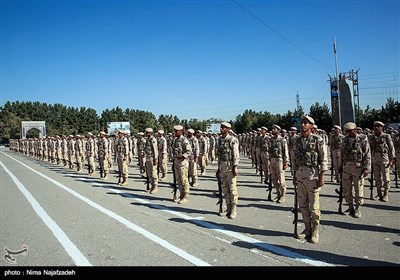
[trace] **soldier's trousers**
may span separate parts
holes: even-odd
[[[146,160],[145,165],[146,169],[146,173],[148,177],[150,182],[151,188],[154,188],[158,186],[158,178],[157,169],[157,165],[153,165],[153,158],[150,158],[150,160]]]
[[[299,178],[297,182],[298,194],[299,209],[302,214],[304,223],[311,223],[315,225],[320,224],[320,217],[321,215],[319,201],[319,196],[320,188],[316,188],[317,184],[317,180],[308,180]]]
[[[193,181],[196,181],[198,176],[197,167],[197,162],[194,161],[194,159],[189,159],[189,163],[188,174],[190,179],[191,177]]]
[[[118,169],[120,173],[121,172],[122,177],[127,179],[128,177],[128,164],[126,160],[123,159],[125,158],[117,158]]]
[[[378,190],[378,194],[381,190],[383,186],[384,191],[388,191],[390,188],[390,169],[387,164],[385,164],[381,162],[373,162],[373,174],[376,186]]]
[[[159,153],[158,160],[159,168],[160,172],[164,175],[162,176],[166,176],[167,172],[167,155],[166,153],[162,154],[164,153]]]
[[[177,185],[178,185],[181,196],[182,196],[189,193],[189,183],[187,173],[188,175],[188,160],[184,159],[183,160],[175,159],[174,162],[174,169],[176,181]]]
[[[88,172],[90,169],[90,173],[95,173],[95,169],[94,156],[89,156],[87,157],[88,165]]]
[[[273,184],[279,196],[284,196],[286,192],[285,172],[283,169],[283,160],[281,159],[275,158],[271,158],[270,161],[270,167],[271,177],[273,181]]]
[[[237,176],[233,176],[233,174],[231,170],[231,167],[221,162],[220,167],[221,167],[220,171],[221,185],[222,193],[224,194],[227,205],[236,205],[238,202],[238,197],[237,180]]]
[[[363,167],[357,167],[357,164],[354,162],[347,162],[343,167],[343,171],[342,176],[343,180],[342,182],[343,192],[343,196],[347,204],[352,205],[354,200],[355,206],[359,206],[363,205],[364,201],[364,178],[361,179],[361,175],[363,174]],[[353,194],[353,184],[354,186],[354,197]]]
[[[265,152],[261,152],[261,165],[263,172],[263,176],[266,178],[268,178],[270,172],[269,169],[269,161],[270,161],[267,153]]]

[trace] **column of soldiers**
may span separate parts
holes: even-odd
[[[383,132],[384,124],[378,121],[374,122],[374,130],[363,130],[351,122],[344,125],[345,136],[339,126],[334,127],[328,141],[326,133],[317,127],[312,116],[302,116],[301,132],[297,135],[297,129],[292,127],[289,134],[275,124],[269,134],[266,127],[236,136],[228,123],[221,123],[221,137],[215,141],[215,136],[198,131],[196,138],[194,129],[189,129],[186,138],[183,126],[179,125],[174,127],[174,132],[164,137],[164,131],[159,130],[156,139],[151,128],[146,129],[146,138],[143,133],[138,133],[137,138],[132,139],[122,130],[118,131],[118,138],[108,139],[108,135],[102,131],[96,139],[92,133],[87,133],[85,138],[79,135],[49,137],[37,139],[10,140],[10,148],[24,154],[66,166],[76,166],[78,172],[82,171],[82,162],[87,159],[88,175],[96,175],[95,159],[99,160],[100,178],[106,181],[113,163],[112,154],[117,162],[122,186],[128,185],[128,163],[137,155],[140,174],[148,179],[151,186],[150,193],[156,193],[158,189],[158,177],[161,173],[160,181],[165,180],[167,172],[167,161],[172,162],[180,197],[175,201],[180,204],[188,203],[189,187],[198,186],[197,162],[201,162],[199,169],[204,175],[207,162],[218,159],[218,170],[216,175],[222,180],[222,193],[225,198],[227,218],[235,219],[237,215],[238,194],[236,182],[238,173],[239,152],[251,159],[257,170],[266,177],[263,183],[268,183],[269,173],[277,195],[274,200],[278,203],[284,203],[286,191],[285,171],[290,165],[293,184],[297,189],[299,207],[305,226],[304,231],[297,236],[301,239],[308,239],[314,243],[319,243],[319,229],[321,214],[319,207],[319,192],[324,183],[324,175],[327,169],[327,145],[331,150],[335,181],[342,180],[343,186],[342,194],[349,207],[346,212],[356,218],[361,218],[361,207],[364,202],[364,180],[372,170],[377,192],[377,198],[383,202],[388,201],[388,192],[390,188],[390,171],[400,159],[400,151],[399,146],[400,134],[392,131]]]

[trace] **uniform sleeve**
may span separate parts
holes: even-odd
[[[324,143],[323,139],[321,138],[319,138],[317,143],[318,155],[319,159],[320,171],[327,171],[328,169],[327,149],[327,147]]]
[[[368,170],[369,172],[371,169],[371,153],[368,139],[366,138],[368,137],[364,137],[362,144],[363,154],[363,168]]]
[[[234,137],[231,142],[232,156],[232,162],[235,167],[235,165],[237,166],[239,162],[240,157],[239,154],[239,146],[238,139]]]
[[[389,136],[391,135],[388,135],[387,140],[388,147],[389,149],[388,153],[389,157],[389,160],[391,160],[395,158],[396,158],[395,153],[394,145],[393,142],[392,137]]]
[[[188,140],[185,138],[183,142],[184,149],[185,153],[184,151],[183,156],[186,160],[187,159],[192,155],[192,151],[191,146]]]
[[[151,143],[152,143],[152,147],[154,155],[154,158],[157,159],[158,157],[158,148],[157,141],[155,137],[153,137]]]
[[[283,139],[282,143],[283,155],[282,153],[283,161],[284,165],[286,162],[286,165],[289,161],[289,156],[288,147],[287,140],[285,139]]]

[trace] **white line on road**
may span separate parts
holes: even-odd
[[[103,184],[97,183],[93,183],[109,190],[122,196],[131,198],[143,204],[151,205],[151,207],[164,211],[188,221],[190,221],[201,226],[221,233],[229,236],[238,240],[246,242],[254,245],[254,246],[282,256],[286,257],[314,266],[335,266],[332,264],[328,263],[312,259],[312,258],[299,254],[272,244],[267,243],[234,231],[224,229],[224,228],[212,223],[206,221],[202,221],[203,217],[196,217],[194,218],[179,212],[168,209],[166,206],[161,205],[152,203],[147,200],[138,197],[133,194],[123,192],[110,186],[106,186]]]
[[[119,215],[103,207],[82,195],[72,190],[64,185],[53,179],[35,170],[27,165],[8,155],[3,152],[0,152],[3,154],[17,162],[33,172],[44,178],[88,204],[98,210],[128,227],[128,228],[141,234],[145,237],[158,244],[175,254],[179,256],[193,264],[199,266],[211,266],[208,263],[196,257],[191,255],[185,251],[171,244],[167,241],[150,232],[131,222]]]
[[[0,160],[0,164],[5,171],[11,178],[32,206],[34,210],[52,232],[57,239],[65,249],[69,255],[73,260],[77,266],[91,266],[90,262],[89,262],[76,246],[68,237],[58,225],[45,211],[35,199],[31,194],[24,186],[4,164]]]

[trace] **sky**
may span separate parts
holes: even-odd
[[[1,63],[0,106],[9,101],[37,101],[51,104],[60,103],[67,106],[93,108],[100,115],[103,110],[117,107],[150,111],[157,117],[161,114],[177,116],[181,119],[210,119],[233,120],[247,109],[275,114],[283,114],[296,109],[298,93],[300,104],[306,113],[315,102],[330,104],[329,76],[335,76],[336,64],[339,72],[359,71],[359,99],[362,110],[368,106],[378,109],[386,104],[387,98],[400,99],[400,1],[313,0],[253,1],[166,1],[72,1],[41,0],[37,1],[1,0],[0,53]],[[333,50],[333,39],[336,38],[336,60]]]

